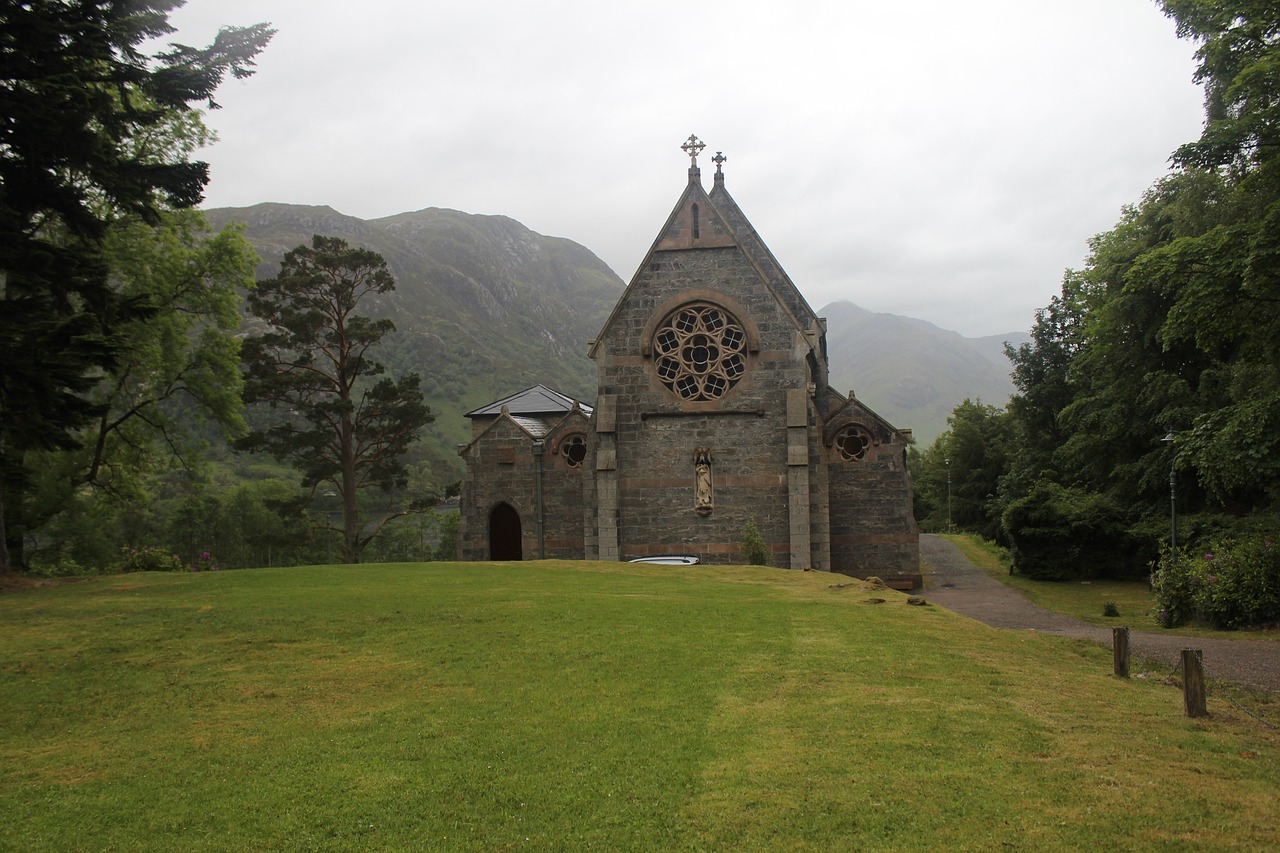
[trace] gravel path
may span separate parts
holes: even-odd
[[[928,601],[997,628],[1034,631],[1093,640],[1111,648],[1112,629],[1092,625],[1039,607],[1016,591],[996,580],[970,562],[954,544],[936,535],[920,535],[920,547],[926,581],[925,595]],[[1171,670],[1179,661],[1181,648],[1198,648],[1202,650],[1205,671],[1207,676],[1280,693],[1280,642],[1260,640],[1196,638],[1158,632],[1130,630],[1131,651],[1136,656],[1168,664]]]

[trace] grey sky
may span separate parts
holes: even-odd
[[[1200,134],[1202,93],[1192,82],[1194,44],[1179,40],[1153,0],[822,0],[818,2],[627,0],[363,0],[191,0],[173,17],[179,42],[207,44],[219,26],[269,21],[280,30],[250,80],[225,83],[210,121],[222,140],[201,155],[214,166],[208,206],[242,206],[266,201],[324,205],[366,219],[434,206],[513,217],[538,232],[577,240],[629,280],[684,187],[688,161],[678,146],[692,132],[704,140],[703,183],[710,189],[712,152],[726,153],[726,186],[815,309],[844,298],[873,310],[915,316],[971,336],[1026,330],[1059,287],[1064,268],[1081,266],[1090,236],[1113,227],[1122,209],[1165,173],[1171,150]]]

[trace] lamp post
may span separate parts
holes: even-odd
[[[1171,549],[1170,553],[1171,563],[1176,562],[1176,452],[1174,452],[1171,459],[1169,480],[1171,505],[1171,526],[1170,541]],[[1161,441],[1169,444],[1172,449],[1176,440],[1176,433],[1171,429]]]
[[[329,524],[329,528],[336,527],[336,517],[335,500],[340,497],[336,491],[330,489],[323,492],[323,496],[326,500],[325,503],[329,505],[325,511],[326,519]],[[326,530],[327,554],[327,562],[332,563],[333,528]]]
[[[952,488],[951,479],[950,458],[945,458],[944,460],[947,470],[947,532],[949,535],[952,531]]]

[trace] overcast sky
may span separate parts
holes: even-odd
[[[325,205],[365,220],[433,206],[513,217],[535,231],[579,241],[629,281],[684,188],[689,160],[678,147],[693,132],[708,145],[699,165],[710,190],[713,152],[724,151],[726,186],[814,308],[845,298],[869,309],[917,317],[971,336],[1026,330],[1059,288],[1064,269],[1083,265],[1089,236],[1112,228],[1122,211],[1167,171],[1169,154],[1201,132],[1202,92],[1192,81],[1194,44],[1180,40],[1153,0],[814,0],[645,0],[192,0],[172,17],[178,42],[206,45],[220,26],[271,22],[279,31],[251,79],[225,83],[210,122],[222,140],[201,155],[213,165],[207,206],[245,206],[265,201]]]

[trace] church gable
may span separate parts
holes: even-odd
[[[689,186],[668,221],[667,227],[660,235],[654,246],[654,251],[667,251],[681,249],[716,248],[730,247],[737,244],[731,227],[719,213],[696,179],[691,179]]]
[[[824,444],[830,446],[836,443],[836,435],[850,425],[856,425],[877,444],[896,444],[904,447],[910,443],[910,430],[900,430],[891,424],[850,392],[846,398],[830,389],[825,389],[819,402],[823,431]]]
[[[646,324],[657,314],[672,310],[672,303],[704,301],[727,309],[729,300],[747,306],[736,314],[741,321],[749,313],[763,327],[777,335],[769,344],[775,349],[791,349],[798,334],[813,346],[822,332],[819,321],[723,187],[722,164],[727,160],[719,151],[714,158],[716,188],[710,196],[703,189],[696,157],[705,146],[693,136],[681,147],[691,156],[688,184],[641,265],[597,337],[590,343],[589,356],[596,359],[607,342],[615,355],[649,349],[653,341],[641,335],[637,340],[633,314],[640,313]]]

